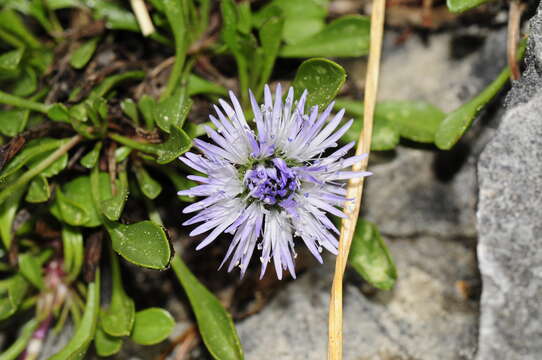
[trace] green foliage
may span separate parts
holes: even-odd
[[[195,315],[201,335],[209,351],[214,358],[218,360],[239,360],[244,358],[240,342],[230,315],[226,311],[215,296],[206,289],[194,276],[179,257],[175,256],[172,261],[172,266],[188,297]]]
[[[95,51],[97,47],[98,43],[100,39],[99,37],[95,37],[80,45],[71,55],[69,62],[71,66],[72,66],[76,69],[81,69],[89,62]]]
[[[492,82],[479,94],[469,101],[447,115],[440,125],[435,136],[435,143],[438,148],[445,150],[451,149],[463,135],[470,126],[472,122],[487,103],[494,98],[508,81],[510,77],[510,69],[507,67],[501,71],[496,79]],[[526,39],[523,39],[518,46],[517,57],[518,62],[523,57],[526,46]]]
[[[430,104],[418,101],[401,101],[389,100],[377,103],[375,110],[371,149],[374,150],[392,150],[398,145],[400,137],[422,143],[433,143],[435,140],[435,135],[441,123],[446,115],[438,108]],[[359,134],[363,128],[363,114],[364,108],[363,103],[355,101],[343,99],[337,99],[335,103],[335,109],[339,109],[344,108],[348,114],[356,116],[356,120],[342,140],[346,142],[357,141]]]
[[[369,49],[370,20],[366,17],[358,16],[346,16],[333,21],[319,32],[311,36],[284,47],[280,54],[283,57],[315,57],[319,56],[334,57],[354,57],[366,55]]]
[[[98,270],[95,275],[95,280],[88,285],[85,308],[82,319],[73,336],[64,348],[50,358],[50,360],[75,360],[84,359],[87,349],[94,337],[95,332],[98,319],[100,300],[100,274]]]
[[[447,6],[450,11],[456,13],[460,13],[474,8],[478,6],[488,2],[492,0],[447,0]]]
[[[368,282],[379,289],[388,290],[392,288],[397,278],[396,268],[388,249],[377,228],[376,225],[365,220],[359,218],[356,228],[349,255],[348,263]]]
[[[306,103],[306,107],[310,109],[314,106],[318,106],[320,109],[324,109],[334,98],[340,90],[346,79],[346,72],[341,66],[332,61],[325,59],[317,58],[308,60],[301,64],[295,76],[293,84],[295,92],[299,97],[304,90],[308,90],[308,95]]]
[[[144,310],[140,311],[135,314],[135,320],[131,338],[136,343],[143,345],[153,345],[161,342],[167,338],[173,329],[175,322],[170,313],[163,309],[159,308],[149,308]]]

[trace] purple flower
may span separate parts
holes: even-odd
[[[179,159],[187,165],[206,176],[191,175],[187,177],[202,184],[187,190],[179,191],[179,195],[202,196],[206,198],[184,208],[184,213],[199,212],[182,225],[200,224],[189,234],[193,236],[211,231],[197,247],[197,251],[210,244],[222,233],[231,233],[233,238],[221,266],[230,258],[229,271],[239,265],[243,277],[256,247],[261,253],[261,277],[272,259],[278,278],[282,279],[282,271],[287,269],[295,279],[295,243],[302,241],[318,261],[322,262],[321,251],[325,249],[337,255],[338,243],[336,236],[340,232],[329,219],[327,213],[341,217],[346,217],[340,209],[347,200],[343,180],[371,175],[369,172],[357,172],[344,170],[363,159],[366,155],[343,158],[354,145],[354,141],[325,156],[325,151],[338,146],[338,141],[352,125],[353,119],[340,126],[344,111],[340,111],[328,122],[333,106],[333,102],[320,114],[316,105],[305,114],[306,90],[298,101],[294,103],[294,90],[290,88],[284,103],[280,84],[276,89],[274,103],[269,86],[264,87],[264,105],[260,106],[250,92],[255,129],[251,128],[235,95],[230,91],[231,104],[219,99],[220,108],[214,105],[217,117],[209,115],[218,131],[206,126],[207,134],[214,144],[198,139],[194,143],[201,151],[202,155],[189,152]]]

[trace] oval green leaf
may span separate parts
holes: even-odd
[[[329,24],[322,30],[316,34],[290,45],[284,46],[280,54],[283,57],[315,57],[319,56],[334,57],[359,57],[367,54],[369,49],[370,31],[370,21],[368,17],[354,15],[352,16],[345,16],[334,21]]]
[[[173,329],[175,322],[173,318],[169,312],[160,308],[150,308],[143,310],[136,313],[133,331],[130,338],[136,343],[142,345],[153,345],[161,342],[167,339]]]
[[[385,118],[396,127],[402,137],[406,138],[413,141],[425,143],[433,143],[435,139],[435,135],[439,127],[446,115],[442,110],[428,103],[417,101],[384,101],[377,104],[376,109],[376,115]]]
[[[242,360],[244,357],[240,342],[230,314],[224,308],[215,296],[200,283],[190,271],[179,257],[176,255],[172,261],[172,266],[175,273],[186,293],[190,302],[195,315],[201,336],[207,348],[213,357],[218,360]]]
[[[37,203],[46,202],[49,198],[51,193],[49,185],[46,177],[39,175],[41,176],[37,176],[30,182],[28,191],[25,198],[26,201],[32,203]]]
[[[80,45],[71,55],[69,61],[70,65],[76,69],[81,69],[89,62],[93,55],[97,47],[98,43],[100,39],[99,37],[95,37]]]
[[[151,177],[143,166],[136,166],[134,169],[137,181],[142,192],[146,197],[150,199],[154,199],[160,194],[162,190],[162,186],[155,180]]]
[[[110,304],[101,314],[101,325],[104,331],[109,335],[118,337],[123,336],[129,336],[131,332],[134,323],[135,309],[134,301],[125,293],[122,283],[119,261],[117,255],[111,250],[110,255],[112,275],[112,295]]]
[[[26,253],[19,255],[19,268],[22,275],[32,284],[39,289],[43,289],[44,283],[42,271],[42,267],[38,259],[30,254]]]
[[[8,318],[16,312],[24,298],[30,285],[25,278],[20,274],[17,274],[7,279],[0,280],[0,321]]]
[[[316,58],[307,60],[301,64],[296,74],[293,84],[295,92],[298,97],[302,94],[304,90],[308,90],[308,95],[306,105],[307,108],[317,105],[321,109],[325,108],[335,97],[340,89],[343,85],[346,79],[346,72],[341,66],[334,62],[323,58]]]
[[[24,130],[28,121],[30,112],[29,110],[13,109],[9,110],[2,110],[0,113],[0,133],[1,133],[7,136],[12,137],[18,134]]]
[[[379,232],[375,224],[369,222],[359,218],[356,228],[349,255],[348,262],[367,282],[380,289],[384,290],[388,290],[392,288],[397,278],[396,268],[388,249]]]
[[[105,222],[106,228],[110,236],[114,250],[120,255],[128,261],[140,266],[155,269],[166,269],[169,265],[171,254],[170,244],[167,236],[163,228],[155,223],[147,220],[129,225],[108,221]]]
[[[107,357],[116,354],[121,350],[123,342],[122,338],[112,336],[106,333],[102,328],[98,326],[96,332],[94,339],[94,343],[96,352],[99,356],[103,357]]]

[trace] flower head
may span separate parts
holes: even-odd
[[[235,95],[230,91],[231,104],[219,99],[220,108],[214,105],[217,117],[210,115],[210,119],[218,131],[206,126],[206,131],[213,144],[197,138],[195,144],[202,154],[187,153],[179,159],[205,176],[191,175],[187,177],[202,184],[187,190],[179,191],[179,195],[202,196],[206,198],[184,208],[184,213],[199,212],[182,225],[200,224],[189,234],[193,236],[211,231],[197,247],[198,250],[210,244],[222,233],[231,233],[233,238],[221,266],[230,258],[228,272],[238,265],[243,277],[256,247],[261,253],[261,277],[272,259],[278,278],[282,279],[282,272],[287,269],[294,278],[295,243],[302,241],[318,261],[322,262],[321,252],[325,249],[337,255],[338,242],[336,236],[339,232],[326,214],[346,217],[340,209],[347,200],[344,185],[340,180],[366,176],[371,173],[344,170],[363,159],[366,155],[343,158],[353,146],[354,141],[326,155],[328,149],[338,147],[338,141],[352,125],[353,119],[340,126],[344,111],[340,111],[328,121],[333,107],[333,102],[320,114],[316,105],[307,114],[304,109],[307,96],[307,90],[294,104],[294,91],[291,87],[283,103],[281,85],[277,85],[274,100],[267,85],[264,90],[264,105],[258,105],[254,96],[250,93],[255,129],[251,128]]]

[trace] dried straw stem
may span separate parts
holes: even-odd
[[[349,252],[360,209],[364,178],[358,178],[349,180],[347,191],[347,198],[355,198],[354,203],[348,202],[344,211],[347,216],[342,222],[338,256],[337,256],[329,306],[328,360],[342,360],[342,331],[343,323],[342,308],[343,280]],[[364,127],[359,139],[356,155],[370,152],[371,139],[373,124],[373,119],[378,83],[385,10],[385,0],[373,0],[371,19],[370,49],[368,61],[364,102]],[[352,170],[359,171],[367,169],[368,156],[362,161],[354,165]]]

